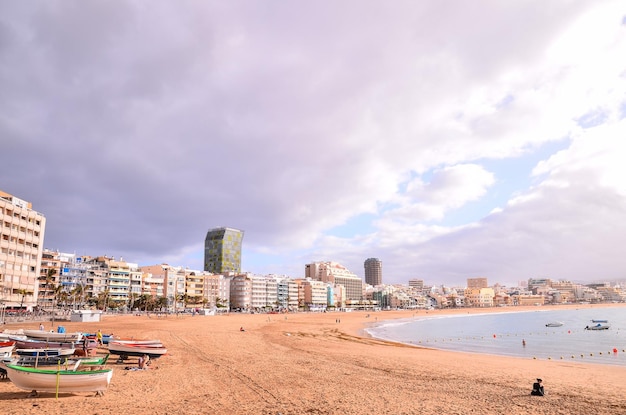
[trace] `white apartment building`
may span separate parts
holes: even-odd
[[[231,309],[250,310],[252,303],[252,278],[250,274],[239,274],[231,277],[230,284],[230,297]]]
[[[317,311],[326,309],[328,303],[327,299],[328,293],[328,283],[307,278],[301,281],[304,297],[303,299],[305,307],[313,311]]]
[[[38,294],[38,280],[40,273],[46,220],[42,214],[32,209],[32,204],[0,190],[0,307],[9,308],[31,309],[37,304]]]
[[[354,300],[359,301],[363,299],[364,283],[357,275],[351,272],[344,266],[336,262],[329,261],[327,262],[316,262],[305,265],[305,278],[324,282],[344,286],[345,290],[346,300]]]

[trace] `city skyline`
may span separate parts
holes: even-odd
[[[384,284],[404,283],[416,278],[453,286],[480,276],[512,287],[522,280],[545,277],[583,282],[625,279],[626,258],[620,253],[626,239],[625,131],[626,127],[626,7],[619,1],[555,2],[549,9],[539,0],[521,3],[453,2],[452,7],[433,0],[397,3],[392,7],[365,1],[356,9],[349,3],[279,4],[268,14],[267,5],[244,2],[217,8],[210,4],[175,5],[157,0],[151,9],[133,0],[110,3],[6,3],[0,20],[3,35],[0,107],[0,165],[4,166],[0,189],[28,201],[47,218],[45,248],[84,255],[110,255],[140,264],[168,263],[203,270],[205,230],[226,225],[246,231],[241,263],[243,272],[301,276],[304,263],[335,260],[363,278],[363,260],[374,257],[385,263]]]

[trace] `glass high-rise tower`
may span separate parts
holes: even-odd
[[[369,258],[364,262],[365,278],[365,282],[370,285],[375,286],[382,284],[382,261],[377,258]]]
[[[204,270],[212,273],[219,274],[230,272],[241,273],[241,251],[244,232],[233,228],[223,227],[221,228],[215,228],[208,231],[205,240]]]

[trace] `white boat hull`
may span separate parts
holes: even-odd
[[[31,356],[70,356],[75,353],[75,349],[61,348],[53,348],[47,349],[33,348],[31,349],[17,349],[15,350],[18,355]]]
[[[64,333],[50,332],[39,330],[23,330],[24,335],[30,338],[37,339],[43,339],[48,341],[71,342],[76,342],[82,340],[82,333],[78,332],[74,333]]]
[[[63,370],[59,371],[55,370],[44,370],[18,366],[9,364],[4,366],[10,379],[14,385],[21,389],[29,391],[46,392],[104,392],[109,386],[112,376],[112,369],[108,369],[95,371],[75,371]]]
[[[109,342],[108,347],[111,354],[122,356],[141,356],[146,354],[153,358],[159,357],[167,353],[167,349],[161,345],[160,346],[141,344],[120,343],[113,341],[115,342]]]
[[[155,347],[163,347],[161,341],[157,339],[153,340],[142,340],[122,339],[112,339],[108,342],[113,343],[123,344],[140,345],[145,345]]]
[[[12,346],[6,346],[0,347],[0,355],[8,353],[9,354],[13,351],[14,347],[14,345],[10,345]]]

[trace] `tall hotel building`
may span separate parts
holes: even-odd
[[[365,278],[365,282],[372,286],[377,286],[382,284],[382,261],[377,258],[369,258],[364,262]]]
[[[226,227],[222,227],[209,230],[206,235],[205,242],[204,270],[216,274],[222,274],[231,272],[236,273],[241,273],[241,256],[242,242],[244,231]]]
[[[46,218],[42,214],[32,210],[32,204],[11,195],[0,190],[0,307],[13,308],[30,308],[37,304],[38,290],[38,278],[40,274]]]

